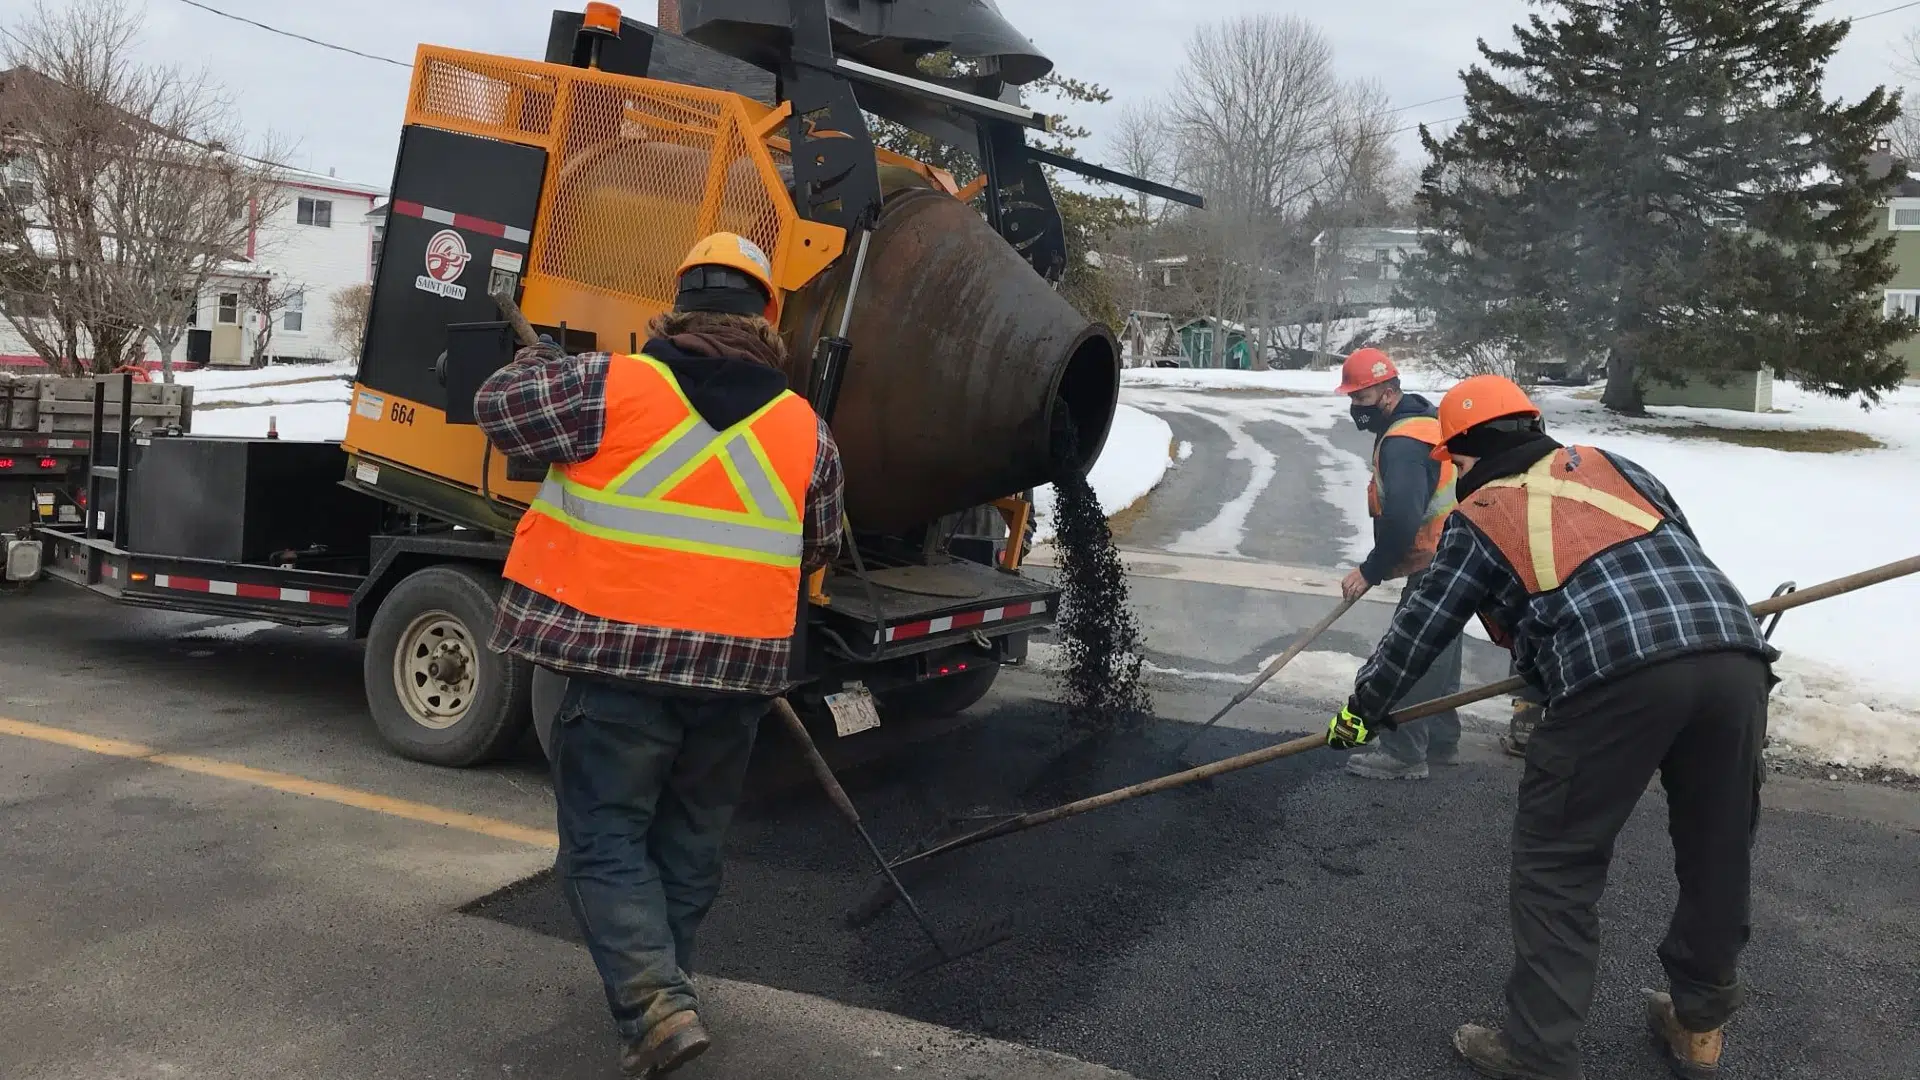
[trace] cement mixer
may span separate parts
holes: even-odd
[[[477,386],[511,359],[517,342],[494,297],[508,294],[537,329],[573,352],[638,350],[651,319],[672,305],[678,261],[698,238],[723,229],[749,237],[769,254],[783,296],[791,382],[829,422],[843,451],[853,545],[805,588],[792,699],[846,738],[893,720],[953,714],[975,703],[1056,612],[1058,590],[1019,572],[1032,508],[1024,493],[1098,457],[1115,409],[1119,369],[1116,339],[1055,294],[1067,251],[1043,166],[1061,167],[1192,203],[1194,197],[1026,146],[1048,118],[1020,104],[1016,88],[1051,66],[983,0],[687,0],[683,37],[624,18],[608,4],[553,13],[543,61],[420,46],[416,58],[367,330],[343,444],[114,432],[98,408],[91,446],[131,448],[76,479],[72,496],[94,510],[83,526],[42,526],[47,571],[130,603],[307,624],[336,622],[367,641],[366,692],[377,729],[399,753],[444,765],[472,765],[502,754],[559,700],[561,680],[484,649],[507,545],[543,471],[490,448],[471,415]],[[869,111],[957,144],[985,167],[964,189],[948,172],[874,146]],[[938,82],[918,74],[918,57],[942,47],[972,61],[976,75]],[[180,507],[209,508],[183,524]]]

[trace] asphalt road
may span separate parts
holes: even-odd
[[[453,773],[398,761],[380,747],[363,712],[358,647],[321,633],[249,629],[120,608],[47,584],[0,601],[0,1076],[25,1080],[296,1077],[611,1077],[612,1043],[592,972],[547,875],[552,800],[536,750],[497,768]],[[798,775],[780,733],[766,730],[701,962],[721,1046],[680,1076],[707,1078],[945,1077],[1352,1078],[1465,1077],[1445,1041],[1457,1023],[1495,1018],[1506,963],[1504,840],[1518,765],[1473,733],[1463,762],[1423,784],[1380,785],[1347,777],[1323,750],[971,849],[908,879],[937,923],[952,935],[1010,918],[1016,935],[996,948],[912,981],[894,978],[925,946],[899,909],[854,928],[843,917],[873,883],[855,840]],[[954,817],[1036,808],[1166,771],[1172,745],[1234,690],[1206,676],[1245,673],[1332,606],[1347,519],[1321,497],[1312,456],[1325,450],[1286,422],[1241,424],[1270,459],[1271,484],[1248,498],[1259,456],[1189,412],[1168,417],[1195,448],[1129,532],[1136,598],[1156,665],[1194,674],[1154,680],[1161,724],[1098,747],[1068,743],[1044,674],[1009,671],[969,725],[941,733],[884,728],[889,754],[835,747],[849,788],[884,847],[903,851]],[[1727,1074],[1781,1080],[1919,1076],[1920,794],[1778,775],[1770,782],[1759,844],[1751,1005],[1731,1027]],[[1673,891],[1657,790],[1623,835],[1605,903],[1606,953],[1587,1048],[1590,1078],[1660,1077],[1639,1030],[1639,988],[1659,985],[1653,956]],[[1194,750],[1213,757],[1319,727],[1338,684],[1254,698]],[[1239,500],[1248,506],[1240,559],[1167,552]],[[1361,605],[1322,646],[1357,658],[1386,625],[1391,596]],[[1495,652],[1470,649],[1469,681],[1505,674]]]

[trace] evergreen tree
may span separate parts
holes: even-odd
[[[1417,199],[1423,222],[1433,229],[1403,288],[1411,302],[1437,312],[1438,350],[1449,356],[1508,352],[1607,361],[1607,408],[1637,414],[1646,381],[1771,367],[1817,392],[1875,400],[1906,373],[1888,348],[1917,329],[1911,319],[1883,319],[1880,288],[1893,274],[1891,238],[1874,239],[1882,209],[1899,175],[1871,177],[1867,161],[1876,135],[1899,114],[1899,98],[1880,88],[1853,104],[1827,100],[1820,88],[1825,67],[1848,31],[1848,22],[1815,20],[1821,0],[1540,0],[1549,15],[1531,15],[1512,50],[1479,45],[1484,61],[1463,74],[1469,117],[1442,141],[1421,130],[1430,158]]]

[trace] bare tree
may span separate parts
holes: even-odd
[[[56,370],[79,370],[83,347],[99,372],[138,356],[142,339],[152,339],[160,355],[164,379],[172,381],[172,353],[209,278],[224,263],[242,257],[255,224],[283,207],[287,189],[279,184],[271,146],[241,153],[229,105],[205,76],[140,65],[133,56],[140,28],[139,12],[115,0],[80,0],[55,10],[42,0],[17,29],[6,34],[7,96],[18,121],[6,132],[6,150],[37,180],[31,200],[9,202],[0,225],[0,250],[7,252],[0,287],[10,293],[41,292],[39,305],[7,304],[9,321]]]
[[[1314,289],[1322,317],[1315,355],[1317,366],[1329,366],[1331,322],[1334,310],[1344,299],[1339,292],[1347,267],[1345,240],[1347,230],[1377,220],[1387,199],[1386,191],[1397,165],[1391,142],[1391,119],[1386,92],[1374,81],[1358,81],[1343,88],[1332,109],[1322,153],[1320,197],[1322,212],[1316,216],[1322,229],[1316,253]]]
[[[330,327],[335,342],[347,353],[349,358],[357,362],[362,354],[369,322],[372,288],[370,284],[363,283],[337,289],[333,295]]]
[[[1920,162],[1920,86],[1909,85],[1902,96],[1902,114],[1888,129],[1886,133],[1895,157],[1910,163]],[[1897,74],[1913,83],[1920,83],[1920,26],[1907,31],[1898,48],[1894,68]]]
[[[1144,179],[1161,182],[1170,178],[1174,157],[1173,140],[1158,103],[1133,103],[1122,109],[1110,140],[1108,157],[1119,169]],[[1167,203],[1143,192],[1132,195],[1129,208],[1129,221],[1119,238],[1125,249],[1128,277],[1124,294],[1132,310],[1146,310],[1152,289],[1151,275],[1157,231],[1167,218]]]
[[[249,367],[264,367],[271,353],[271,342],[281,316],[296,299],[304,305],[307,290],[304,284],[277,279],[268,272],[246,279],[239,288],[240,303],[249,316],[258,320],[249,361]]]
[[[1191,36],[1171,105],[1185,179],[1210,197],[1207,225],[1213,314],[1230,321],[1261,324],[1254,336],[1255,356],[1263,361],[1278,297],[1264,265],[1288,216],[1296,216],[1321,182],[1320,167],[1339,87],[1333,72],[1331,45],[1318,29],[1295,15],[1244,15],[1202,26]]]

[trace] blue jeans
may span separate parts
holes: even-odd
[[[559,711],[551,742],[559,843],[556,872],[601,979],[620,1037],[630,1042],[672,1014],[698,1007],[692,976],[696,932],[722,886],[722,843],[741,796],[756,731],[771,699],[698,699],[661,696],[643,686],[573,678]]]
[[[1403,763],[1416,764],[1426,762],[1430,755],[1445,759],[1457,753],[1461,737],[1461,725],[1457,711],[1450,711],[1382,733],[1378,740],[1379,748]],[[1402,698],[1390,707],[1399,710],[1459,692],[1461,688],[1464,642],[1464,634],[1457,636],[1440,652],[1426,672]],[[1410,594],[1420,580],[1424,571],[1408,577],[1405,594]]]

